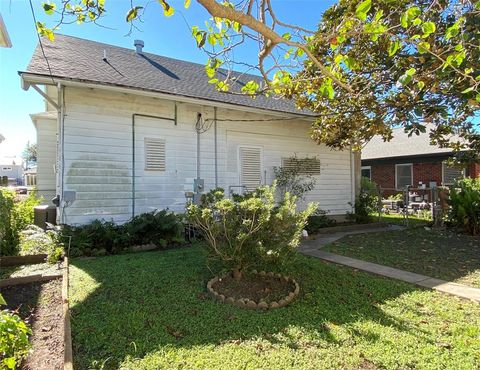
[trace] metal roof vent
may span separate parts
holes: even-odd
[[[136,48],[136,52],[140,54],[143,52],[144,42],[143,40],[134,40],[134,45]]]

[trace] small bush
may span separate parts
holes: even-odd
[[[182,226],[178,216],[166,210],[162,210],[136,216],[130,221],[121,225],[110,222],[96,220],[89,224],[77,227],[65,226],[62,231],[63,239],[66,244],[69,237],[71,237],[70,248],[70,253],[71,257],[84,255],[91,256],[99,256],[107,254],[116,254],[128,249],[133,246],[152,243],[161,248],[179,243]]]
[[[465,178],[457,181],[455,185],[450,190],[450,198],[449,203],[451,207],[448,216],[449,220],[456,226],[464,228],[466,232],[475,235],[480,234],[480,178],[473,179],[469,178]]]
[[[336,221],[327,217],[327,211],[325,211],[318,209],[315,213],[308,217],[307,222],[305,226],[305,230],[310,234],[313,234],[317,232],[322,228],[334,226],[336,223]]]
[[[45,231],[41,228],[35,225],[30,225],[20,232],[20,255],[47,254],[48,258],[47,259],[49,263],[55,263],[61,258],[63,251],[63,245],[60,241],[59,230],[52,225],[50,225],[50,230]]]
[[[193,204],[188,207],[187,216],[191,223],[200,229],[207,242],[207,250],[211,259],[218,260],[226,267],[233,270],[234,278],[241,278],[244,271],[249,268],[259,268],[266,266],[278,269],[281,265],[289,261],[300,241],[302,231],[308,217],[316,210],[316,205],[312,204],[302,212],[296,212],[296,198],[286,193],[280,204],[276,205],[274,200],[275,186],[258,188],[255,192],[230,199],[225,199],[223,189],[216,189],[205,195],[200,206]]]
[[[372,214],[378,211],[379,198],[377,189],[377,185],[372,181],[366,177],[362,177],[361,182],[361,189],[360,193],[355,202],[354,207],[354,212],[348,214],[348,218],[353,221],[360,224],[372,222],[373,220]]]
[[[314,189],[316,184],[316,179],[313,175],[309,174],[309,170],[313,161],[315,161],[316,157],[310,158],[298,158],[295,156],[288,158],[295,164],[293,166],[285,167],[273,167],[276,184],[282,193],[282,197],[287,191],[289,193],[298,199],[304,199],[306,194]]]
[[[0,368],[12,369],[12,370],[17,368],[21,360],[28,355],[30,347],[28,336],[32,332],[20,318],[20,317],[8,310],[0,310]],[[2,296],[0,294],[0,304],[6,304]]]
[[[2,255],[13,255],[17,254],[20,240],[20,231],[34,222],[34,207],[40,203],[41,199],[37,198],[35,192],[31,192],[27,197],[22,198],[17,196],[13,190],[9,189],[0,189],[0,251]]]

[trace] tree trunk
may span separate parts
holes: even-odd
[[[240,268],[237,267],[233,269],[232,274],[234,279],[236,280],[240,280],[242,278],[243,274]]]

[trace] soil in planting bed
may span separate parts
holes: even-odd
[[[293,282],[281,278],[259,275],[260,274],[245,275],[239,280],[234,279],[229,273],[226,276],[220,279],[212,285],[212,289],[218,293],[222,294],[226,297],[233,297],[234,299],[247,298],[258,303],[262,299],[268,302],[278,301],[285,298],[291,292],[295,291],[295,286]]]
[[[7,303],[7,308],[17,312],[32,330],[32,334],[29,339],[32,346],[33,351],[22,363],[20,368],[26,370],[48,370],[63,369],[64,344],[63,331],[63,320],[61,291],[62,283],[60,278],[49,282],[25,284],[2,288],[1,292]]]

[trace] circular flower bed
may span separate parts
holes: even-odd
[[[217,300],[244,308],[265,310],[283,307],[292,302],[299,293],[300,289],[299,285],[294,279],[270,272],[262,271],[258,272],[255,270],[251,273],[246,275],[239,280],[234,279],[230,273],[211,279],[207,284],[207,289],[210,295]]]

